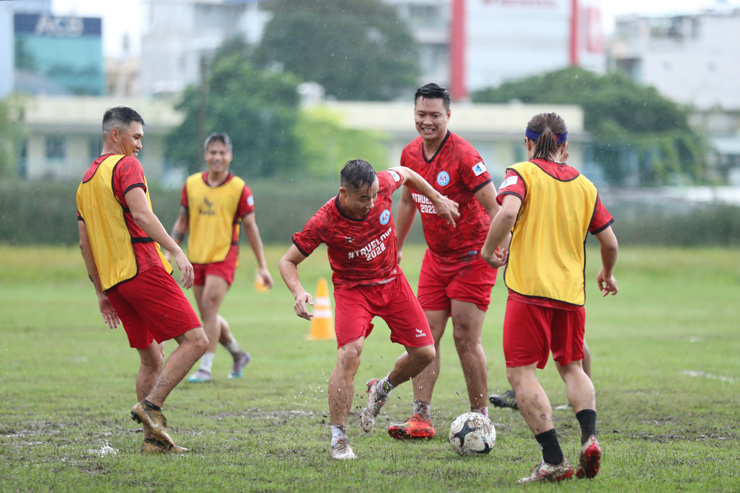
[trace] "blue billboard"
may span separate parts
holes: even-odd
[[[16,13],[14,17],[15,59],[15,90],[19,92],[56,95],[61,94],[94,95],[103,95],[105,91],[105,78],[102,42],[102,20],[98,18],[64,17],[45,14],[24,14]]]

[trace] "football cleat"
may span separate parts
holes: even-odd
[[[571,478],[574,473],[573,467],[569,464],[568,460],[564,457],[561,463],[556,465],[550,464],[543,461],[532,469],[530,475],[517,481],[517,484],[525,484],[535,482],[555,482]]]
[[[188,383],[209,383],[213,382],[213,378],[211,373],[200,369],[188,378]]]
[[[385,405],[385,400],[380,395],[380,381],[376,379],[371,379],[367,384],[368,401],[367,405],[361,414],[361,426],[366,433],[369,433],[373,428],[375,420],[379,413],[381,408]]]
[[[591,435],[581,448],[578,466],[576,469],[576,477],[580,479],[587,478],[594,478],[598,473],[600,465],[601,455],[601,451],[598,440],[595,435]]]
[[[568,410],[572,409],[572,406],[569,404],[571,403],[565,403],[567,404],[560,405],[553,408],[555,410],[561,411]]]
[[[330,451],[331,458],[339,460],[352,460],[357,458],[352,449],[349,443],[348,438],[344,437],[338,440],[335,444],[331,446]]]
[[[189,449],[163,442],[153,438],[148,438],[144,440],[139,453],[146,454],[163,454],[170,453],[183,454],[189,452]]]
[[[242,378],[244,368],[248,365],[251,360],[250,354],[244,351],[239,357],[234,360],[233,368],[227,377],[230,379],[237,379]]]
[[[395,439],[401,440],[404,439],[432,439],[435,435],[435,430],[430,420],[424,418],[418,414],[414,414],[403,423],[397,424],[392,424],[388,429],[389,435]]]
[[[518,406],[514,390],[509,390],[499,395],[493,394],[489,397],[489,401],[496,407],[507,408],[511,408],[517,411]]]
[[[135,405],[131,411],[131,416],[133,420],[140,423],[153,434],[156,439],[169,445],[175,447],[174,443],[166,431],[167,423],[166,418],[162,412],[151,408],[142,400]]]

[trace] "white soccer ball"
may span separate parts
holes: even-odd
[[[460,455],[484,455],[489,453],[495,444],[496,436],[496,431],[494,425],[490,419],[479,413],[469,412],[459,416],[452,422],[449,433],[449,441],[453,449]]]

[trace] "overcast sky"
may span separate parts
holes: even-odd
[[[100,17],[104,18],[104,51],[107,56],[122,56],[122,38],[127,32],[131,41],[131,53],[135,55],[140,52],[140,32],[138,27],[142,9],[138,0],[52,0],[53,10],[56,15],[74,15]],[[601,8],[605,35],[613,32],[614,16],[633,13],[646,14],[661,14],[688,13],[719,5],[725,5],[740,7],[740,0],[601,0]]]

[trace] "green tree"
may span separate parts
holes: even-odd
[[[489,88],[475,92],[472,97],[475,102],[504,103],[514,100],[530,103],[576,104],[584,108],[584,126],[593,138],[594,160],[602,165],[605,176],[614,184],[621,184],[629,172],[635,171],[628,163],[633,155],[637,161],[637,171],[643,184],[663,184],[679,178],[702,181],[706,175],[708,142],[688,125],[689,109],[660,95],[656,89],[639,85],[621,74],[613,73],[602,76],[580,68],[567,68],[542,75],[505,83],[497,88]]]
[[[20,127],[16,119],[18,111],[16,104],[9,99],[4,100],[0,100],[0,178],[5,179],[15,176],[18,159],[18,155],[17,148],[21,133]]]
[[[320,83],[329,95],[341,100],[391,100],[408,91],[415,89],[419,74],[416,44],[404,23],[400,21],[394,9],[380,0],[329,0],[315,1],[273,0],[266,5],[275,14],[266,27],[261,42],[254,50],[253,59],[258,66],[277,68],[296,74],[305,80]]]
[[[303,111],[296,132],[304,151],[305,159],[305,170],[312,176],[316,178],[325,178],[335,181],[346,161],[353,159],[363,159],[371,163],[377,171],[390,167],[387,149],[387,142],[390,137],[380,132],[348,129],[343,126],[342,115],[326,107],[317,106]]]
[[[208,94],[205,106],[205,132],[222,131],[228,133],[233,142],[235,158],[231,166],[235,174],[246,176],[272,176],[291,173],[302,165],[302,157],[294,129],[299,113],[298,79],[293,74],[268,72],[256,69],[247,61],[245,44],[239,40],[230,40],[223,45],[212,61],[208,75]],[[184,121],[168,135],[166,141],[168,155],[174,162],[187,167],[190,172],[198,171],[198,164],[203,152],[202,143],[198,137],[198,126],[200,95],[198,86],[190,86],[184,92],[176,108],[184,113]]]

